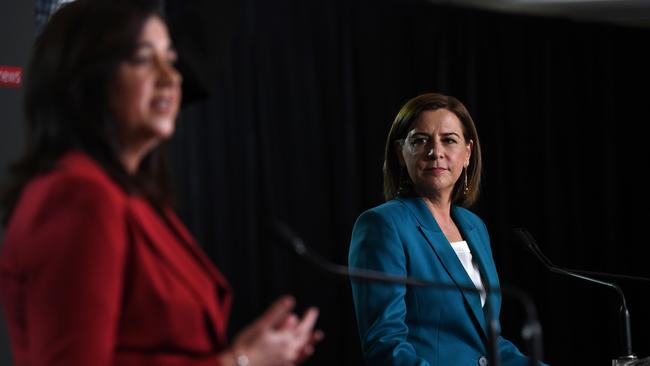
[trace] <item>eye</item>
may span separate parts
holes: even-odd
[[[127,61],[133,65],[144,65],[152,62],[153,57],[152,57],[151,53],[147,52],[137,52],[139,53],[135,53],[132,57],[128,59],[129,60]]]
[[[151,62],[151,56],[147,55],[135,55],[129,59],[129,63],[133,64],[134,65],[143,65],[148,63]]]
[[[445,139],[444,137],[442,141],[447,144],[455,144],[457,142],[456,139],[450,137],[446,137]]]
[[[414,137],[413,139],[412,137],[411,144],[414,146],[421,146],[427,144],[429,140],[427,137]]]

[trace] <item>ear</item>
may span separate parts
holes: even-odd
[[[467,144],[466,147],[467,154],[466,155],[466,159],[464,165],[464,167],[468,167],[470,162],[471,153],[473,148],[473,140],[470,139]]]
[[[399,163],[401,167],[405,167],[405,163],[403,155],[403,149],[404,145],[401,141],[397,140],[395,141],[394,142],[394,151],[397,157]]]

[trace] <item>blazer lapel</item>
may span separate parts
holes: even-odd
[[[484,240],[480,234],[480,229],[474,227],[466,218],[460,209],[453,207],[453,213],[457,223],[460,227],[463,234],[467,239],[473,258],[477,261],[482,278],[483,284],[486,289],[499,288],[499,282],[495,267],[492,262],[491,255],[488,251],[489,243]],[[493,314],[485,314],[485,318],[498,316],[494,310],[501,305],[498,303],[499,297],[498,293],[487,291],[489,309]],[[488,311],[488,306],[483,310]]]
[[[174,230],[181,240],[194,256],[201,263],[203,267],[213,278],[219,287],[225,292],[230,292],[230,289],[225,278],[217,269],[212,262],[198,246],[198,245],[186,228],[180,221],[176,215],[172,210],[168,209],[164,212],[168,219],[172,229]]]
[[[481,303],[479,292],[468,290],[476,287],[465,270],[452,247],[424,202],[418,197],[411,198],[401,199],[411,210],[420,224],[418,228],[441,262],[446,271],[460,290],[464,299],[470,308],[473,316],[485,335],[487,327],[486,320]],[[469,234],[474,230],[470,227],[465,227],[463,233],[468,237],[468,241],[475,240],[474,234]],[[479,262],[479,265],[483,268],[483,264]]]
[[[199,262],[215,282],[218,295],[219,304],[223,314],[229,314],[232,300],[232,291],[227,281],[220,271],[216,268],[212,262],[199,247],[195,240],[184,225],[180,221],[176,215],[171,209],[165,210],[165,214],[169,221],[169,223],[181,241]],[[224,329],[227,324],[224,323]]]
[[[171,229],[144,199],[132,198],[131,203],[131,214],[138,227],[149,239],[152,249],[159,255],[161,259],[191,291],[198,301],[203,304],[218,333],[220,340],[225,340],[226,319],[217,314],[226,314],[230,306],[230,290],[223,278],[212,265],[206,262],[209,261],[197,247],[188,232],[179,229],[180,223],[171,218],[167,212],[167,216],[170,221]],[[200,287],[200,283],[195,280],[195,276],[189,268],[179,264],[176,258],[178,250],[188,250],[196,260],[196,264],[211,280],[217,291],[223,291],[223,301],[217,304],[214,299],[215,293]]]

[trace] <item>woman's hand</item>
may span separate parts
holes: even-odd
[[[295,363],[300,363],[306,359],[313,354],[314,350],[314,346],[324,338],[324,333],[320,330],[316,330],[310,333],[310,337],[299,352],[298,357]],[[279,328],[284,329],[291,329],[296,327],[299,322],[298,317],[294,314],[290,314],[285,321],[285,323]],[[302,318],[305,319],[307,314]],[[317,310],[313,308],[309,310]]]
[[[323,338],[323,332],[313,330],[319,311],[315,308],[309,308],[301,318],[291,312],[295,304],[295,300],[289,296],[284,296],[277,300],[268,308],[266,312],[238,334],[234,340],[229,360],[221,358],[224,365],[233,363],[240,357],[242,365],[247,363],[252,366],[275,366],[294,365],[306,359],[313,353],[315,344]]]

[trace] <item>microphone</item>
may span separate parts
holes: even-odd
[[[581,279],[590,282],[602,285],[614,289],[617,293],[621,301],[621,306],[620,310],[621,318],[621,334],[623,338],[623,355],[613,361],[613,365],[627,365],[638,364],[633,360],[638,360],[632,351],[632,345],[630,325],[630,316],[625,297],[622,290],[617,284],[603,281],[589,277],[572,270],[555,266],[548,257],[544,255],[532,236],[525,228],[515,228],[513,231],[515,235],[526,247],[549,271],[567,276]]]
[[[275,220],[272,224],[274,231],[279,234],[284,241],[289,244],[291,248],[298,256],[307,260],[325,272],[357,280],[395,284],[401,284],[411,286],[436,287],[444,289],[459,289],[475,292],[479,291],[476,287],[462,286],[458,286],[453,284],[435,283],[417,278],[396,276],[390,275],[380,271],[371,270],[359,268],[350,268],[343,265],[332,263],[312,251],[304,244],[303,240],[299,237],[285,224]],[[499,289],[490,289],[491,291],[500,292]]]
[[[598,277],[614,279],[634,281],[643,282],[650,282],[650,278],[638,276],[619,274],[602,272],[581,270],[576,269],[564,268],[566,270],[574,273]]]
[[[422,279],[390,275],[380,271],[357,268],[353,268],[328,261],[308,248],[300,237],[291,230],[289,226],[277,220],[271,220],[270,224],[273,231],[277,233],[290,247],[298,256],[313,264],[325,272],[354,280],[436,288],[446,290],[455,290],[459,289],[472,292],[481,292],[476,287],[434,282]],[[485,310],[491,317],[487,319],[488,329],[488,353],[489,365],[500,366],[500,357],[497,344],[498,332],[497,322],[491,315],[489,298],[491,293],[503,293],[514,297],[523,304],[526,314],[526,320],[522,329],[522,336],[531,347],[529,359],[531,366],[538,365],[537,361],[542,358],[541,326],[537,319],[535,306],[529,296],[522,291],[513,287],[501,284],[501,288],[491,287],[485,287],[486,295]]]

